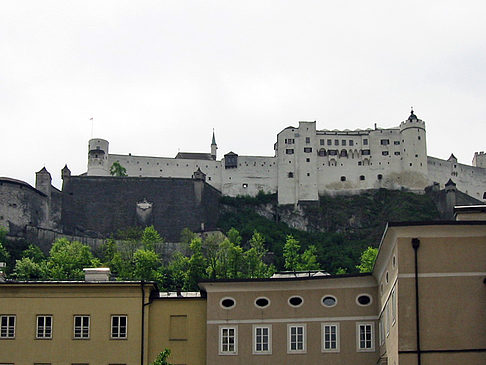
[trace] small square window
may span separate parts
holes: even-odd
[[[320,139],[320,145],[325,145],[325,140],[324,139]]]
[[[306,139],[306,143],[310,143],[310,137],[306,137],[305,141]]]
[[[368,145],[368,139],[363,139],[363,145]]]
[[[305,147],[304,149],[304,153],[312,153],[312,148],[310,147]]]
[[[388,156],[389,152],[387,151],[382,151],[382,155],[384,156]]]
[[[293,172],[288,172],[288,178],[293,178],[294,176]]]
[[[286,149],[286,154],[294,154],[294,149]]]
[[[310,162],[310,158],[306,158],[306,162]]]
[[[353,146],[354,145],[354,141],[353,140],[349,140],[349,146]]]

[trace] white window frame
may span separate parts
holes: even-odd
[[[127,339],[127,335],[128,321],[127,315],[111,315],[111,325],[110,338],[113,339],[118,340],[123,339],[121,340]],[[120,325],[120,320],[123,318],[125,322],[124,326]],[[114,323],[115,317],[118,321],[117,325]]]
[[[265,355],[272,354],[272,325],[267,325],[260,324],[256,325],[253,325],[253,354],[256,355]],[[258,335],[257,333],[258,329],[266,329],[267,331],[267,341],[268,349],[266,350],[258,350],[257,347],[257,341]],[[263,334],[260,336],[264,336]]]
[[[385,343],[384,326],[384,314],[382,314],[382,315],[379,319],[379,341],[380,345],[383,345]]]
[[[0,315],[0,339],[13,339],[15,338],[16,326],[16,315],[15,315],[3,314],[5,315]],[[13,317],[13,324],[11,324],[11,320]],[[6,322],[5,324],[3,323]]]
[[[393,288],[392,293],[392,326],[395,325],[396,321],[397,308],[396,295],[396,288]]]
[[[219,346],[218,344],[219,350],[219,355],[237,355],[238,353],[238,326],[222,325],[223,326],[219,326]],[[234,346],[234,350],[232,351],[228,349],[225,350],[224,347],[223,341],[224,335],[224,331],[226,330],[233,330],[233,334],[234,342],[233,341]],[[230,338],[230,336],[228,333],[228,338]]]
[[[321,323],[322,345],[322,352],[330,352],[335,353],[340,352],[340,325],[339,323],[331,322],[324,322],[326,323]],[[333,347],[326,348],[326,327],[333,328],[334,326],[335,330],[335,345],[334,349]]]
[[[53,321],[53,316],[51,315],[37,315],[36,318],[36,339],[52,339]],[[45,324],[48,318],[50,321],[50,325]],[[43,322],[42,325],[38,322],[42,319]]]
[[[357,322],[356,325],[356,330],[357,352],[374,352],[375,350],[375,339],[374,322]],[[371,347],[366,346],[362,347],[361,344],[361,340],[360,336],[362,327],[369,327],[370,329],[370,337]],[[366,338],[365,341],[369,341]]]
[[[386,337],[388,337],[390,333],[391,321],[392,321],[390,311],[390,301],[387,301],[385,308],[386,316],[387,319],[386,324]]]
[[[306,324],[298,323],[287,324],[287,353],[291,354],[294,353],[305,353],[307,352],[306,341],[307,340],[306,335]],[[302,328],[302,341],[298,341],[298,337],[295,342],[297,343],[302,342],[302,347],[301,349],[295,348],[297,349],[292,349],[292,328]],[[295,336],[299,336],[299,334],[295,334]]]
[[[74,315],[73,338],[77,340],[81,340],[90,339],[90,315]],[[80,325],[76,325],[76,319],[78,319],[79,317],[81,322]],[[84,318],[85,318],[89,319],[86,327],[84,323]]]

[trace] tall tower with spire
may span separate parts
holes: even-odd
[[[216,143],[214,129],[213,130],[212,140],[211,147],[211,156],[213,160],[216,160],[217,158],[217,150],[218,148]]]

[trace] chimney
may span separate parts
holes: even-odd
[[[85,281],[87,282],[100,281],[109,281],[111,273],[109,268],[84,268],[83,270],[85,274]]]

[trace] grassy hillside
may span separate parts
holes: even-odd
[[[361,252],[369,246],[377,247],[387,221],[418,221],[439,219],[439,214],[433,201],[429,195],[418,195],[413,193],[381,189],[358,195],[329,197],[325,196],[320,198],[319,204],[307,204],[302,206],[302,214],[298,217],[290,206],[277,206],[276,195],[259,194],[256,198],[242,197],[233,198],[225,197],[222,200],[223,211],[218,225],[224,232],[233,227],[240,231],[245,243],[250,237],[255,229],[264,235],[269,250],[273,252],[272,259],[278,269],[283,269],[282,251],[286,236],[292,234],[304,248],[314,243],[318,250],[318,259],[323,270],[333,273],[339,268],[344,268],[349,272],[355,272]],[[290,228],[293,219],[306,222],[306,231]],[[273,213],[273,219],[267,219],[256,212],[264,209]],[[280,217],[293,217],[286,220],[288,224],[281,222]]]

